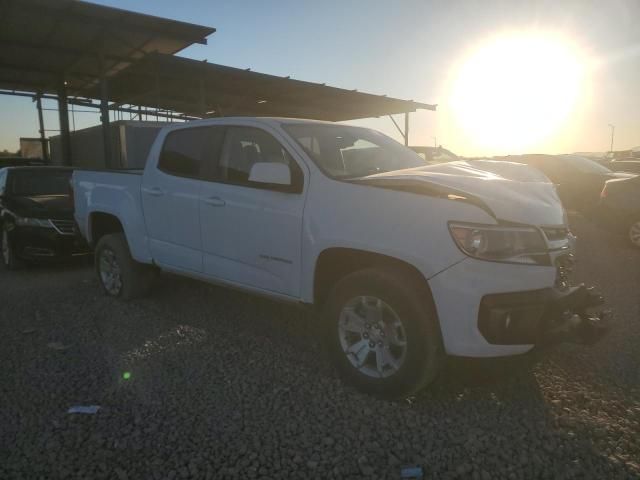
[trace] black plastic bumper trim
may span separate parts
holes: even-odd
[[[551,288],[531,291],[486,295],[481,302],[478,323],[479,330],[488,342],[495,345],[519,345],[532,344],[536,345],[555,341],[574,340],[590,343],[597,341],[608,329],[605,323],[603,313],[588,313],[588,311],[605,303],[603,297],[592,288],[580,285],[563,289]]]

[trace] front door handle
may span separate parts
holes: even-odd
[[[208,197],[203,201],[209,205],[217,207],[221,207],[226,205],[226,202],[222,199],[216,196],[212,197]]]
[[[142,187],[142,191],[147,194],[154,196],[160,196],[164,195],[164,191],[161,189],[157,187]]]

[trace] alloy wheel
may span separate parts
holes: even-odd
[[[365,375],[374,378],[385,378],[397,373],[405,361],[407,350],[407,341],[405,328],[400,318],[392,308],[382,300],[372,296],[358,296],[347,302],[341,311],[338,326],[340,343],[343,351],[351,365]]]
[[[640,220],[632,224],[629,228],[629,238],[633,245],[640,247]]]
[[[98,261],[100,278],[106,291],[111,295],[116,296],[120,293],[122,286],[121,270],[115,254],[111,249],[106,248],[101,251]]]

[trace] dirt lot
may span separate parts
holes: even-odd
[[[0,271],[0,478],[114,478],[118,479],[211,478],[398,478],[403,465],[421,465],[427,478],[515,479],[520,478],[640,478],[640,252],[627,248],[624,242],[575,219],[579,243],[578,279],[600,286],[614,312],[614,331],[594,348],[566,344],[536,357],[495,362],[452,360],[441,380],[430,390],[400,402],[386,402],[362,395],[343,385],[323,354],[317,322],[303,311],[201,283],[165,276],[150,298],[126,304],[104,297],[89,267],[33,268],[15,273]],[[76,404],[102,406],[97,415],[68,415],[67,408]]]

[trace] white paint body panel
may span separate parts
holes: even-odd
[[[517,265],[483,261],[465,257],[463,261],[442,272],[429,280],[435,303],[441,322],[441,329],[447,354],[474,357],[487,357],[511,355],[524,353],[531,349],[532,345],[491,345],[483,337],[477,327],[477,321],[481,299],[484,295],[502,293],[516,292],[548,288],[554,285],[556,272],[554,268],[541,266]]]
[[[516,265],[474,260],[464,255],[453,242],[447,226],[450,221],[496,224],[498,220],[482,209],[467,203],[402,191],[334,180],[325,175],[282,128],[280,119],[220,118],[169,126],[161,131],[149,155],[143,176],[111,172],[75,171],[74,176],[76,218],[82,234],[91,242],[91,214],[97,212],[111,214],[121,220],[134,260],[145,263],[154,263],[170,271],[213,282],[226,284],[277,298],[312,303],[316,262],[322,252],[331,248],[349,248],[386,255],[407,262],[419,270],[430,285],[438,313],[446,351],[451,354],[470,356],[496,356],[523,353],[532,345],[501,346],[488,344],[477,329],[477,316],[481,298],[486,294],[533,290],[552,287],[555,279],[554,267]],[[215,182],[173,177],[157,170],[157,162],[164,138],[171,130],[208,125],[229,125],[258,127],[273,135],[290,153],[305,174],[302,193],[286,193]],[[540,226],[565,224],[564,212],[552,185],[542,178],[535,178],[519,167],[488,165],[481,171],[480,164],[454,163],[373,175],[378,180],[424,182],[467,192],[482,200],[503,220]],[[511,171],[514,181],[500,175],[500,168]],[[160,189],[162,194],[154,195],[154,189]]]

